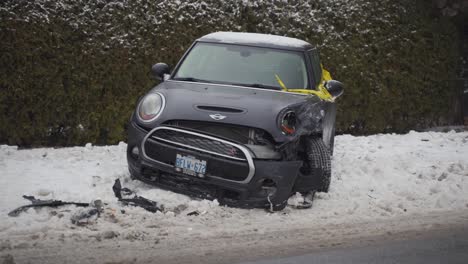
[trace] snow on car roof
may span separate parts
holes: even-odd
[[[294,38],[287,37],[275,35],[254,33],[234,32],[216,32],[204,36],[198,39],[199,41],[212,42],[216,42],[236,44],[241,44],[257,46],[275,47],[289,49],[298,49],[303,50],[312,48],[311,44],[305,41]]]

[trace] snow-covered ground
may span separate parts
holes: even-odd
[[[171,245],[171,241],[182,241],[186,238],[206,239],[216,237],[233,237],[245,234],[265,234],[292,229],[381,221],[434,213],[468,211],[468,132],[452,133],[423,132],[414,132],[404,135],[376,135],[364,137],[345,135],[336,138],[331,187],[329,193],[318,193],[311,209],[300,210],[289,207],[279,213],[270,213],[260,209],[248,210],[218,206],[217,201],[195,200],[186,196],[158,189],[137,181],[130,180],[125,157],[126,144],[122,143],[116,146],[91,146],[55,149],[47,148],[20,150],[12,146],[0,146],[0,254],[16,250],[26,249],[46,243],[60,245],[80,241],[93,244],[103,240],[110,241],[152,241],[161,248]],[[100,199],[107,204],[101,217],[86,226],[77,226],[71,223],[70,217],[83,209],[72,206],[53,208],[31,209],[17,217],[10,217],[6,214],[16,207],[30,203],[21,197],[24,193],[40,199],[55,199],[85,202]],[[122,185],[136,191],[140,195],[164,205],[166,212],[153,214],[140,208],[128,207],[119,204],[113,194],[112,185],[117,177],[122,181]],[[301,197],[292,197],[289,202],[293,204]],[[199,215],[186,215],[197,210]]]

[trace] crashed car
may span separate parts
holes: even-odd
[[[161,82],[139,100],[129,123],[127,159],[131,177],[162,188],[197,197],[218,200],[220,204],[245,208],[262,207],[280,210],[286,206],[288,198],[294,193],[327,192],[330,184],[331,170],[330,161],[334,143],[336,108],[335,99],[343,93],[343,86],[339,81],[327,80],[321,65],[317,48],[302,40],[279,36],[249,33],[218,32],[205,35],[195,41],[172,71],[166,63],[157,63],[152,68],[153,75]]]

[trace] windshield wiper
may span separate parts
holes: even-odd
[[[281,88],[275,86],[271,86],[257,83],[250,84],[238,83],[227,82],[217,81],[216,82],[192,77],[176,77],[172,79],[175,80],[182,81],[195,82],[214,83],[227,84],[232,85],[249,87],[266,89],[275,90],[281,90]]]
[[[279,87],[267,85],[256,83],[252,83],[254,84],[243,84],[243,86],[251,87],[256,88],[270,89],[277,90],[282,90]]]
[[[210,83],[212,82],[207,80],[201,79],[200,79],[192,77],[176,77],[172,79],[175,80],[182,81],[197,82],[201,82]]]

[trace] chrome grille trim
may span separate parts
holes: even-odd
[[[208,153],[214,155],[224,157],[230,159],[242,161],[246,161],[246,159],[234,157],[228,155],[222,154],[215,152],[188,145],[180,143],[165,139],[160,137],[153,136],[150,138],[165,142],[183,147],[190,149],[195,150],[202,152]]]
[[[213,155],[219,156],[235,160],[242,161],[247,161],[249,168],[249,172],[246,178],[242,181],[238,181],[226,179],[222,177],[216,176],[208,176],[208,177],[220,179],[226,181],[234,182],[239,183],[249,183],[253,177],[255,173],[255,168],[253,160],[252,155],[248,149],[244,146],[211,136],[195,132],[177,128],[171,127],[161,126],[153,129],[146,135],[142,141],[141,146],[141,150],[144,158],[160,164],[163,164],[168,166],[175,167],[173,165],[167,164],[157,160],[152,159],[146,154],[145,149],[145,144],[150,137],[152,138],[176,145],[195,150]],[[230,145],[237,148],[242,151],[246,159],[242,159],[206,150],[191,146],[168,140],[158,137],[151,137],[154,132],[162,129],[175,131],[185,133],[204,138],[220,142],[226,144]]]

